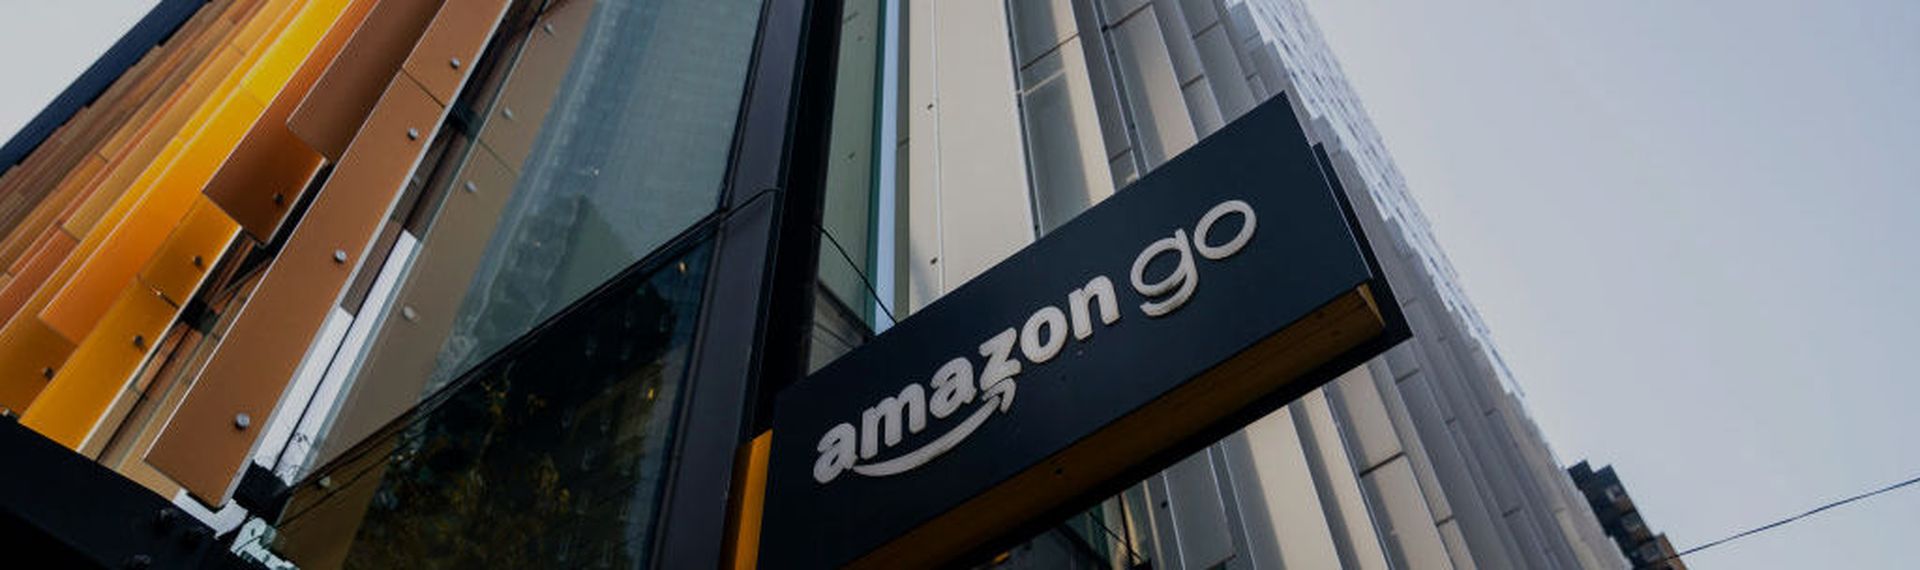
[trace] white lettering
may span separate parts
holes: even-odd
[[[929,411],[937,418],[944,419],[964,404],[972,402],[976,395],[972,363],[965,357],[956,357],[944,365],[934,374],[930,384],[935,389],[929,404]]]
[[[1001,411],[1006,411],[1010,406],[1016,392],[1016,385],[1011,379],[1021,371],[1021,362],[1010,358],[1013,347],[1016,343],[1017,334],[1014,329],[1008,328],[980,345],[979,354],[989,359],[980,374],[979,385],[986,398],[998,398]]]
[[[1177,230],[1173,236],[1155,241],[1139,254],[1134,263],[1130,274],[1133,288],[1149,300],[1141,304],[1142,311],[1151,317],[1161,317],[1178,309],[1189,300],[1197,286],[1198,279],[1185,229]],[[1178,253],[1178,264],[1169,275],[1157,282],[1149,284],[1145,280],[1145,273],[1151,261],[1161,254],[1169,252]],[[1164,299],[1153,299],[1165,295]]]
[[[1035,364],[1041,364],[1050,360],[1058,354],[1064,346],[1067,339],[1066,316],[1060,309],[1049,305],[1042,308],[1033,313],[1022,328],[1020,343],[1023,354],[1027,360]]]
[[[1217,205],[1204,214],[1195,227],[1193,238],[1194,250],[1202,256],[1211,260],[1220,260],[1239,252],[1250,240],[1256,228],[1255,216],[1249,204],[1240,200],[1229,200]],[[1228,213],[1237,213],[1242,217],[1243,223],[1240,229],[1231,240],[1217,247],[1207,243],[1213,224]]]
[[[903,414],[909,431],[915,433],[922,431],[926,423],[925,389],[918,383],[909,383],[897,397],[884,397],[876,406],[866,409],[862,416],[860,455],[862,459],[871,458],[878,453],[881,436],[884,436],[885,444],[890,446],[898,443],[902,437]]]
[[[855,442],[859,437],[853,425],[843,422],[830,429],[821,439],[815,448],[820,454],[817,458],[813,468],[813,475],[817,482],[824,484],[835,478],[843,471],[854,466],[856,460],[855,453]]]
[[[1086,286],[1069,293],[1069,305],[1074,337],[1079,340],[1086,340],[1093,333],[1089,304],[1097,300],[1102,324],[1110,325],[1120,318],[1117,299],[1112,282],[1106,276],[1095,276]]]

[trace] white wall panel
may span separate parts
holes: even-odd
[[[1280,568],[1339,568],[1341,563],[1311,472],[1307,466],[1301,441],[1290,409],[1285,408],[1255,422],[1242,431],[1254,451],[1246,468],[1252,475],[1251,479],[1236,475],[1236,480],[1249,479],[1258,482],[1258,495],[1241,493],[1242,501],[1257,496],[1271,519],[1273,536],[1281,557]]]
[[[1446,548],[1418,487],[1409,463],[1403,455],[1375,468],[1365,476],[1365,481],[1382,515],[1384,531],[1397,556],[1399,566],[1411,570],[1448,570],[1452,568]]]

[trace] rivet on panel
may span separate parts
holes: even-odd
[[[205,268],[205,262],[203,257],[199,255],[194,255],[191,260],[192,265],[196,268]]]
[[[554,34],[554,28],[550,22],[546,23],[543,23],[542,26],[543,31],[550,35]]]
[[[55,369],[51,367],[44,367],[41,372],[41,375],[45,378],[51,380],[55,375]]]
[[[242,430],[247,429],[251,423],[251,417],[245,412],[236,414],[233,421],[236,428]]]
[[[402,309],[401,314],[405,320],[412,322],[417,320],[418,315],[416,310],[410,306],[404,306]]]
[[[337,263],[344,263],[348,260],[347,253],[343,250],[336,249],[333,254],[333,260]]]
[[[515,113],[511,108],[507,108],[503,107],[502,113],[505,118],[512,121],[515,117]]]
[[[457,69],[461,67],[462,63],[461,59],[456,57],[457,58],[451,58],[449,62],[452,68]]]
[[[414,128],[410,128],[406,130],[406,135],[409,140],[418,140],[420,134],[418,130]]]
[[[143,335],[135,334],[132,340],[133,346],[139,349],[146,349],[146,341]]]
[[[285,198],[283,194],[279,193],[272,194],[272,202],[277,205],[281,205],[285,203]]]
[[[464,190],[469,193],[473,193],[477,192],[477,186],[474,182],[470,181],[466,181],[463,185]]]

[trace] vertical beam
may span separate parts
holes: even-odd
[[[838,0],[768,0],[765,5],[723,200],[726,216],[717,231],[715,255],[690,360],[688,383],[661,510],[653,560],[661,568],[709,567],[726,557],[726,534],[738,448],[770,419],[771,393],[803,375],[819,244],[816,232],[824,178],[842,6]]]

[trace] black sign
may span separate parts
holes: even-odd
[[[1172,461],[1166,453],[1273,407],[1325,381],[1302,376],[1381,337],[1385,322],[1369,291],[1381,288],[1343,209],[1284,99],[1276,97],[1100,204],[784,392],[776,410],[760,561],[765,567],[918,566],[973,552],[1017,527],[1053,515],[1124,477]]]

